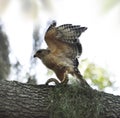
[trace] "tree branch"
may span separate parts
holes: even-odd
[[[63,86],[53,86],[39,85],[25,84],[14,81],[10,81],[2,80],[0,82],[0,118],[52,118],[119,118],[120,116],[120,96],[115,96],[111,94],[106,93],[97,91],[90,88],[86,88],[82,86],[77,85],[75,86],[71,85]]]

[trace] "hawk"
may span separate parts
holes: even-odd
[[[47,30],[45,34],[45,40],[47,44],[48,48],[46,49],[41,49],[36,52],[34,56],[34,57],[38,57],[42,61],[45,66],[54,71],[56,75],[62,84],[63,83],[67,83],[68,81],[68,74],[75,75],[80,79],[81,79],[81,75],[78,69],[78,63],[79,65],[78,58],[82,52],[82,48],[81,44],[79,40],[80,35],[86,30],[87,30],[87,27],[82,27],[79,25],[66,24],[56,27],[56,23],[54,20]],[[56,79],[52,78],[47,81],[47,84],[52,81],[54,81],[55,83],[59,83],[58,82]]]

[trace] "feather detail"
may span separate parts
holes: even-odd
[[[48,28],[46,32],[47,33],[51,28],[55,27],[57,23],[56,22],[54,19],[51,24]]]
[[[78,38],[80,37],[81,33],[85,31],[87,28],[86,27],[82,27],[79,25],[65,24],[63,25],[62,25],[56,28],[57,32],[56,38],[65,42],[70,43],[74,43],[78,41],[79,39]]]

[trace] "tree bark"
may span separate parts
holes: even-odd
[[[63,86],[65,85],[56,86],[38,85],[26,84],[14,81],[12,81],[0,80],[0,118],[120,118],[120,96],[116,96],[108,93],[100,92],[89,87],[86,87],[78,85],[69,85]]]

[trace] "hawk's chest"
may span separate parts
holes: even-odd
[[[58,57],[52,55],[48,55],[42,60],[45,66],[53,70],[54,70],[54,68],[58,67],[59,63],[59,61]]]
[[[66,58],[60,55],[56,55],[50,54],[46,56],[45,57],[42,61],[43,61],[44,65],[46,65],[46,67],[47,67],[55,72],[57,76],[60,72],[61,73],[65,71],[66,68],[68,72],[73,72],[73,70],[74,66],[72,61],[68,58]]]

